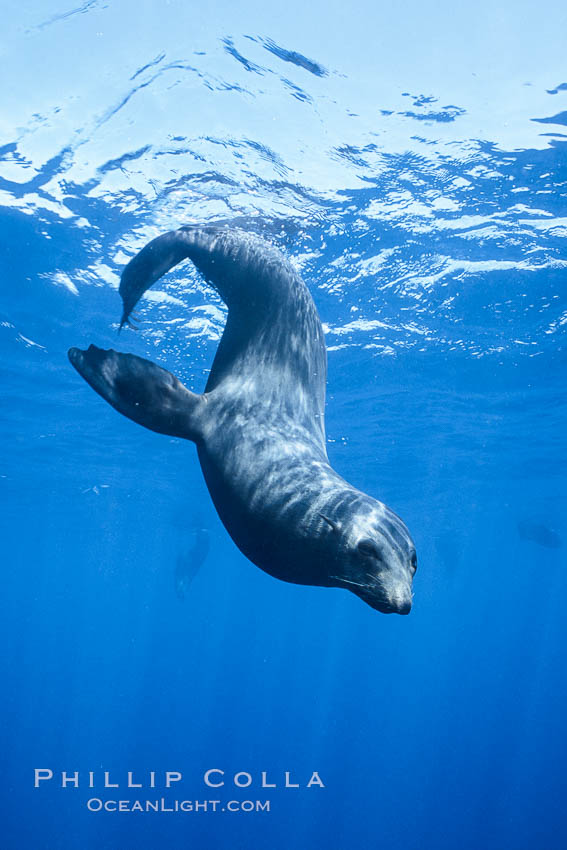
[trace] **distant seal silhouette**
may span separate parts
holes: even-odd
[[[191,584],[208,554],[210,546],[210,541],[208,531],[204,528],[197,527],[191,530],[191,545],[183,554],[178,555],[175,572],[175,589],[177,597],[181,600],[184,600]]]
[[[524,519],[517,523],[518,532],[521,538],[527,540],[537,543],[543,547],[557,549],[562,547],[562,540],[559,534],[541,523],[538,523],[528,519]]]
[[[324,418],[326,375],[326,350],[322,327],[313,300],[300,276],[278,250],[250,233],[219,226],[189,226],[161,235],[149,243],[124,267],[120,286],[123,308],[121,326],[126,323],[136,302],[158,278],[188,257],[228,305],[228,318],[203,395],[190,392],[174,375],[144,358],[90,346],[86,351],[70,348],[68,358],[85,380],[120,413],[154,431],[194,441],[207,485],[220,518],[235,543],[247,558],[272,576],[291,583],[349,589],[379,612],[406,614],[411,610],[413,577],[416,567],[416,550],[404,522],[385,505],[351,486],[331,468],[326,452]]]

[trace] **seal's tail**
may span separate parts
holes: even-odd
[[[146,290],[169,270],[185,259],[190,259],[207,280],[211,283],[230,310],[243,304],[249,316],[252,301],[256,316],[269,310],[275,296],[280,304],[288,297],[293,298],[303,287],[302,281],[279,251],[252,234],[235,229],[211,225],[207,226],[187,226],[164,234],[151,241],[128,263],[123,272],[119,289],[123,304],[121,327],[128,322],[132,309]]]
[[[184,227],[158,237],[145,246],[125,267],[119,289],[123,304],[121,327],[130,321],[133,308],[145,291],[176,264],[188,257],[229,307],[229,316],[202,396],[193,395],[171,374],[145,360],[113,351],[103,351],[93,346],[86,351],[73,348],[69,354],[72,363],[89,384],[121,413],[155,431],[183,436],[198,442],[203,432],[206,398],[227,379],[246,373],[256,399],[278,397],[278,410],[293,410],[296,419],[324,438],[323,416],[325,391],[326,357],[322,327],[311,296],[299,275],[279,251],[254,235],[228,227],[207,225]],[[229,394],[234,391],[234,382],[228,381]]]

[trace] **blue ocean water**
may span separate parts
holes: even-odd
[[[411,0],[386,9],[374,3],[202,3],[38,0],[3,5],[0,165],[2,444],[0,491],[2,495],[3,807],[1,846],[9,848],[369,848],[388,850],[553,850],[566,846],[566,506],[567,73],[564,62],[565,4],[479,3],[465,10],[443,0],[432,9]],[[224,324],[225,308],[187,264],[175,268],[139,304],[140,329],[118,335],[120,270],[149,238],[185,223],[221,220],[255,231],[280,247],[304,276],[324,322],[329,355],[327,426],[331,463],[353,484],[387,503],[404,518],[416,542],[419,562],[410,617],[382,616],[345,591],[284,585],[255,568],[236,550],[210,503],[192,444],[151,433],[122,418],[87,387],[66,361],[69,345],[114,347],[149,357],[201,391]],[[88,801],[163,799],[271,801],[269,811],[89,812]],[[202,780],[207,769],[225,770],[226,787],[209,789]],[[79,787],[61,787],[61,772],[79,773]],[[183,780],[165,790],[165,771],[182,772]],[[251,787],[235,788],[231,776],[250,773]],[[54,772],[35,789],[34,769]],[[315,770],[326,787],[305,786]],[[127,773],[144,788],[128,790]],[[277,788],[261,788],[262,771]],[[118,789],[103,787],[105,770]]]

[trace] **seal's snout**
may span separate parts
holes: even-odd
[[[363,599],[375,609],[383,613],[406,615],[410,613],[412,606],[412,595],[411,588],[404,584],[400,586],[388,587],[378,584],[373,588],[373,592],[369,594],[359,594]]]
[[[410,613],[412,606],[412,597],[411,586],[407,586],[405,582],[400,585],[391,589],[387,594],[389,612],[404,615],[406,615]]]
[[[410,613],[412,606],[412,601],[411,592],[398,595],[387,595],[382,591],[375,589],[373,593],[353,591],[375,610],[387,614],[397,614],[406,615]]]
[[[405,596],[400,599],[394,598],[387,601],[380,601],[375,607],[383,613],[390,613],[403,615],[407,615],[410,613],[412,606],[412,602],[411,597]]]
[[[394,610],[394,612],[402,615],[406,615],[410,613],[412,606],[412,600],[407,598],[399,602],[397,606]]]

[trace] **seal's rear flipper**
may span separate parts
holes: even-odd
[[[216,290],[231,311],[242,308],[247,321],[254,317],[273,313],[272,297],[276,297],[279,304],[293,294],[296,299],[301,286],[297,274],[279,251],[250,233],[217,225],[189,225],[156,237],[137,253],[123,270],[119,290],[123,303],[123,311],[120,327],[128,323],[133,308],[143,294],[161,277],[183,260],[190,259],[199,271]],[[303,292],[299,297],[302,305]]]
[[[203,396],[192,393],[172,374],[148,360],[129,354],[120,353],[113,350],[103,350],[92,345],[85,351],[72,347],[68,353],[70,362],[93,389],[122,414],[153,431],[196,441],[200,440],[202,411],[206,402]]]

